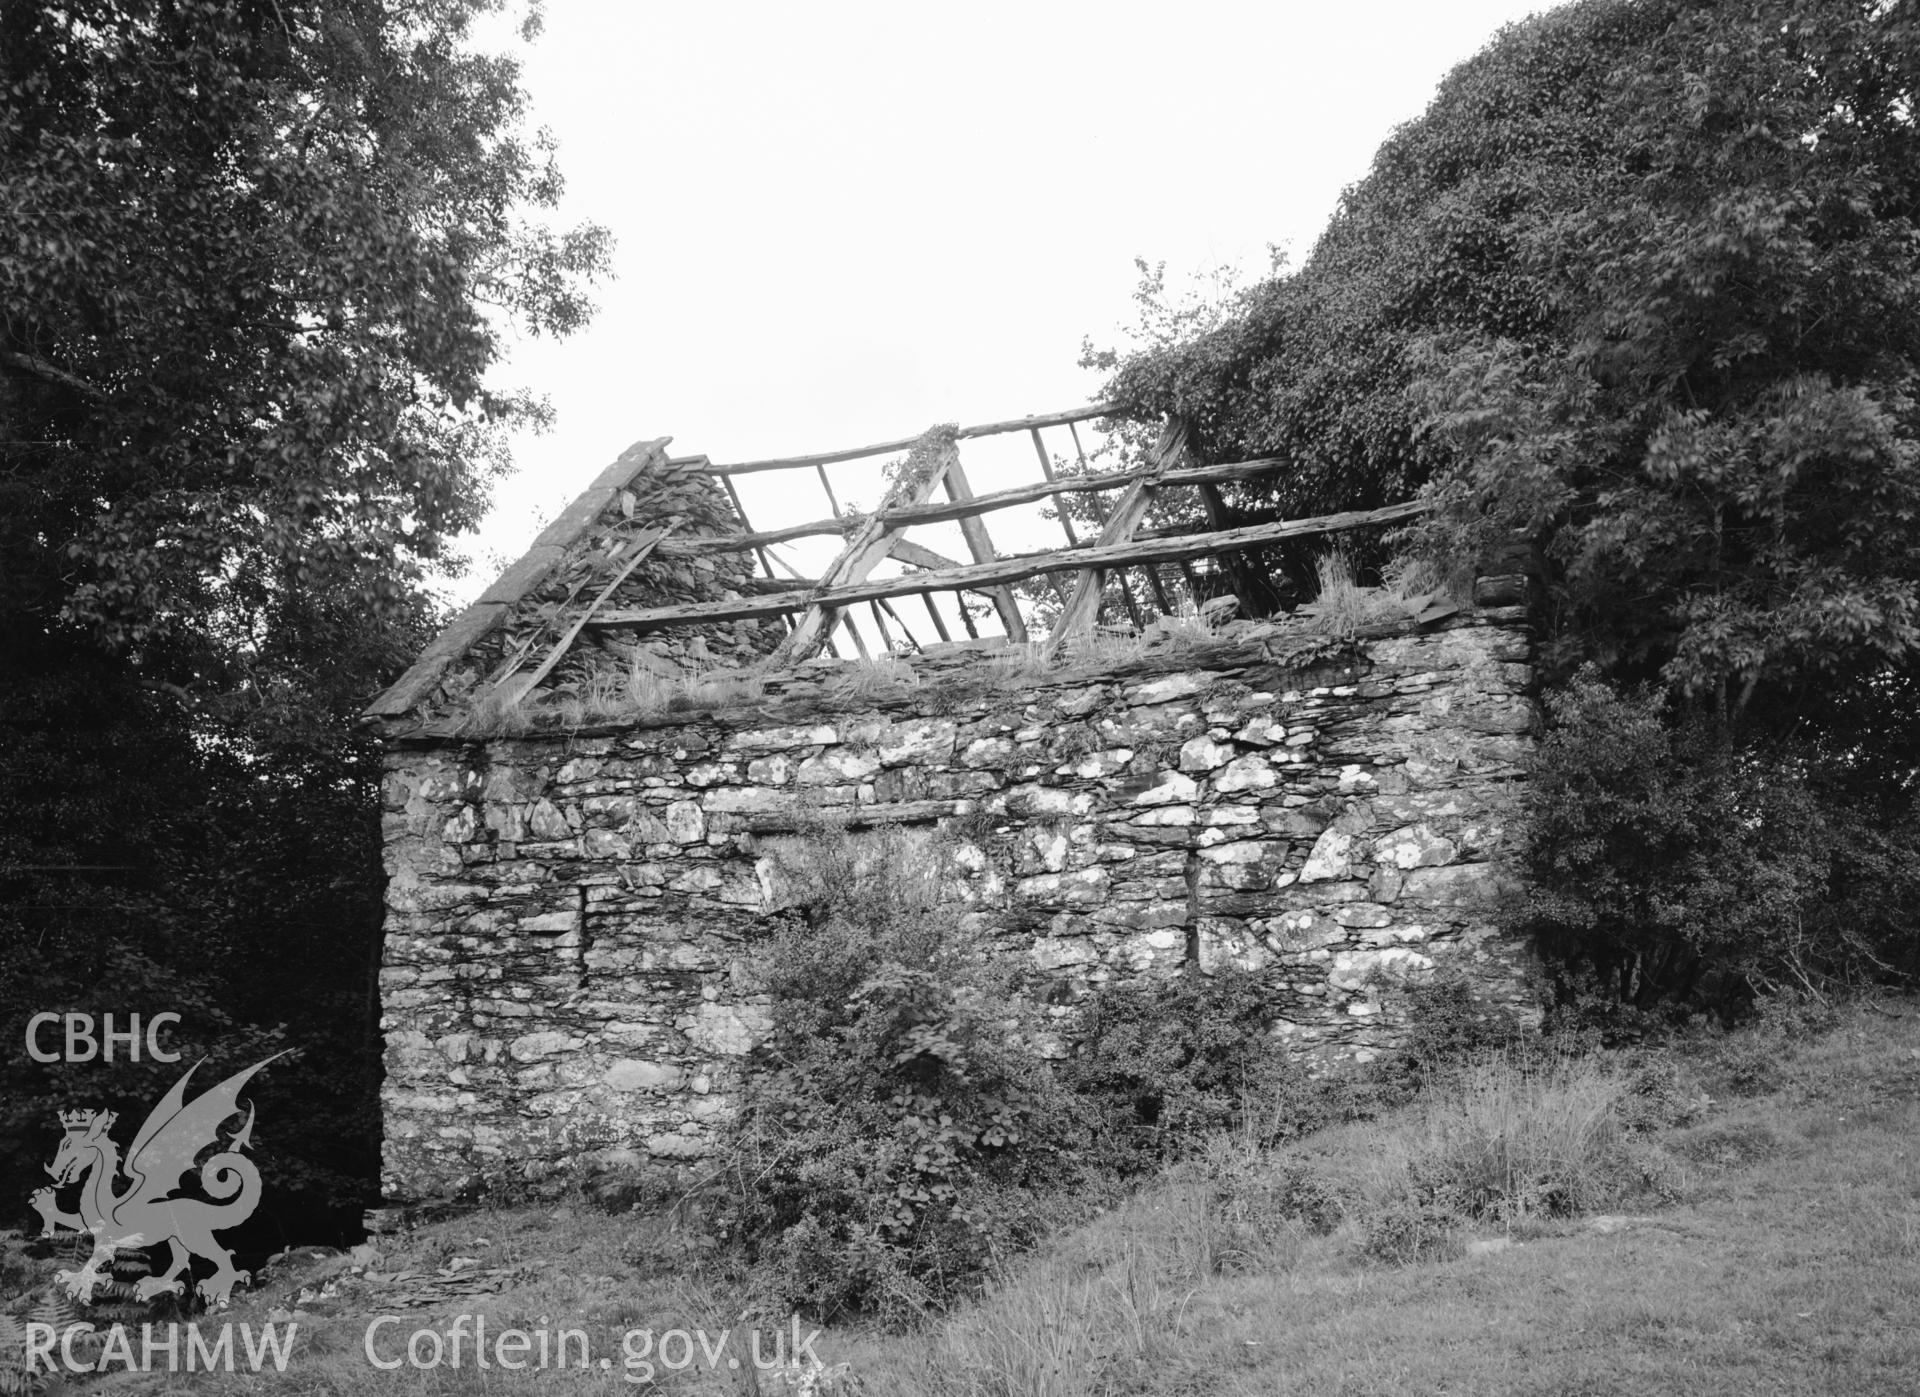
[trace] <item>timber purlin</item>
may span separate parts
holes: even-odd
[[[986,563],[752,598],[739,598],[674,607],[603,611],[592,617],[591,626],[646,628],[682,622],[705,622],[769,616],[815,606],[842,606],[876,599],[960,588],[979,589],[1047,573],[1112,568],[1154,562],[1187,561],[1286,539],[1322,535],[1405,521],[1425,513],[1431,507],[1421,500],[1376,509],[1255,525],[1233,530],[1141,539],[1113,546],[1084,545],[1077,549],[1016,555]]]

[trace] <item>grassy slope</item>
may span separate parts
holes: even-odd
[[[1654,1137],[1676,1202],[1617,1218],[1522,1223],[1483,1253],[1388,1268],[1360,1261],[1352,1224],[1323,1235],[1249,1216],[1221,1216],[1220,1167],[1158,1186],[1020,1266],[998,1293],[931,1332],[898,1339],[843,1330],[818,1344],[828,1362],[849,1361],[860,1383],[820,1389],[894,1397],[1331,1393],[1772,1394],[1920,1393],[1920,1003],[1853,1009],[1834,1033],[1793,1047],[1767,1093],[1717,1101],[1690,1123]],[[320,1394],[637,1390],[621,1381],[620,1333],[628,1328],[725,1327],[738,1316],[686,1234],[636,1216],[611,1217],[550,1207],[477,1214],[410,1233],[374,1269],[432,1275],[456,1256],[476,1258],[479,1269],[532,1264],[503,1294],[402,1311],[390,1303],[418,1283],[346,1279],[333,1298],[305,1304],[300,1347],[283,1375],[116,1380],[115,1389]],[[489,1326],[579,1326],[615,1364],[607,1373],[373,1372],[360,1350],[368,1314],[402,1313],[396,1336],[454,1313],[487,1314]],[[1397,1126],[1389,1122],[1331,1132],[1314,1144],[1327,1168],[1363,1167]],[[233,1312],[256,1322],[340,1261],[283,1269]],[[657,1375],[661,1391],[746,1393],[740,1373],[707,1374],[696,1368]],[[1724,1094],[1711,1055],[1693,1064],[1700,1084]]]
[[[1658,1144],[1675,1166],[1681,1203],[1632,1215],[1523,1226],[1498,1251],[1388,1269],[1355,1264],[1350,1235],[1301,1239],[1291,1253],[1256,1259],[1248,1275],[1199,1277],[1168,1253],[1166,1229],[1136,1213],[1107,1220],[1077,1243],[1108,1264],[1079,1307],[1061,1307],[1063,1268],[1042,1261],[990,1302],[991,1320],[948,1327],[943,1352],[930,1361],[895,1344],[855,1358],[883,1392],[1314,1394],[1516,1393],[1601,1394],[1920,1393],[1920,1020],[1909,1003],[1898,1021],[1856,1009],[1840,1030],[1796,1052],[1775,1091],[1711,1106],[1697,1123],[1659,1133]],[[995,1349],[987,1336],[1022,1332],[1037,1343],[999,1345],[1002,1367],[1024,1366],[1027,1376],[1011,1388],[939,1385]],[[1052,1298],[1065,1317],[1045,1332],[1091,1327],[1093,1342],[1054,1366],[1036,1351],[1043,1329],[1023,1322]],[[1083,1321],[1128,1310],[1125,1293],[1149,1297],[1139,1326]],[[1378,1148],[1378,1135],[1351,1130],[1351,1149]]]

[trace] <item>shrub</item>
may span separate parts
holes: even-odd
[[[1369,1259],[1387,1265],[1402,1265],[1418,1261],[1450,1259],[1457,1254],[1462,1220],[1455,1212],[1436,1200],[1409,1193],[1392,1198],[1366,1213],[1362,1222],[1361,1252]]]
[[[1558,976],[1563,998],[1592,994],[1642,1009],[1694,999],[1733,1009],[1756,995],[1794,986],[1813,992],[1894,972],[1914,961],[1915,936],[1904,908],[1920,890],[1920,847],[1898,819],[1859,808],[1844,788],[1820,781],[1822,766],[1811,753],[1737,748],[1700,723],[1671,719],[1659,695],[1617,693],[1587,669],[1548,703],[1554,727],[1537,751],[1523,824],[1529,894],[1514,920],[1535,935]]]
[[[1839,1020],[1831,1007],[1803,995],[1784,994],[1758,997],[1751,1007],[1750,1022],[1730,1033],[1713,1024],[1704,1025],[1681,1042],[1680,1049],[1695,1064],[1714,1094],[1726,1096],[1757,1096],[1774,1092],[1787,1083],[1794,1061],[1810,1040],[1830,1030]]]
[[[1484,999],[1471,975],[1457,966],[1442,966],[1425,975],[1395,982],[1391,992],[1402,1004],[1407,1026],[1398,1064],[1417,1084],[1433,1081],[1461,1065],[1500,1051],[1516,1050],[1527,1034],[1524,1026],[1511,1007]]]
[[[1696,1128],[1675,1139],[1674,1149],[1684,1158],[1696,1164],[1720,1168],[1741,1168],[1772,1157],[1780,1152],[1781,1142],[1775,1131],[1762,1120],[1738,1120]]]
[[[1195,1163],[1210,1190],[1209,1219],[1225,1233],[1227,1245],[1215,1247],[1236,1262],[1246,1253],[1258,1257],[1301,1235],[1330,1233],[1347,1214],[1339,1191],[1318,1164],[1293,1151],[1250,1147],[1245,1140],[1216,1134]]]
[[[1373,1120],[1384,1111],[1405,1103],[1411,1093],[1409,1080],[1374,1063],[1334,1062],[1311,1070],[1296,1061],[1281,1069],[1264,1071],[1260,1090],[1246,1092],[1238,1124],[1238,1135],[1264,1147],[1299,1140],[1330,1127]]]
[[[1457,1254],[1460,1236],[1478,1222],[1512,1225],[1526,1219],[1567,1215],[1615,1203],[1653,1187],[1649,1154],[1626,1141],[1619,1109],[1626,1081],[1592,1059],[1552,1057],[1530,1050],[1521,1055],[1494,1052],[1460,1066],[1422,1092],[1413,1109],[1390,1124],[1364,1125],[1323,1138],[1317,1145],[1276,1157],[1268,1172],[1277,1197],[1284,1191],[1301,1221],[1323,1225],[1343,1217],[1353,1246],[1366,1259],[1393,1265]]]
[[[1085,1177],[1071,1144],[1082,1133],[1076,1108],[1026,1041],[1033,1026],[1011,973],[984,956],[965,927],[941,845],[895,828],[859,835],[823,823],[774,858],[776,875],[789,886],[793,908],[762,947],[759,967],[772,1002],[772,1033],[752,1063],[728,1144],[729,1174],[716,1219],[744,1247],[767,1300],[822,1316],[866,1310],[896,1321],[943,1308],[974,1290],[995,1260],[1033,1241],[1061,1205],[1048,1197]]]
[[[1192,1147],[1210,1132],[1249,1122],[1263,1102],[1297,1091],[1299,1073],[1271,1038],[1271,996],[1258,974],[1225,966],[1209,975],[1190,970],[1174,977],[1108,984],[1083,1006],[1079,1050],[1067,1066],[1067,1081],[1097,1112],[1106,1159],[1123,1172],[1141,1172]]]
[[[1624,1092],[1618,1107],[1624,1128],[1641,1134],[1690,1123],[1708,1108],[1712,1099],[1680,1066],[1668,1051],[1637,1052],[1626,1060],[1628,1065],[1624,1075]]]

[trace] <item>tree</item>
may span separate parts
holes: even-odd
[[[1147,411],[1185,414],[1210,459],[1287,455],[1297,462],[1264,501],[1292,514],[1371,506],[1425,491],[1438,510],[1408,541],[1419,552],[1467,561],[1523,535],[1542,546],[1551,601],[1543,655],[1550,688],[1596,668],[1550,706],[1565,732],[1545,753],[1529,822],[1534,893],[1522,921],[1644,998],[1715,984],[1738,991],[1915,964],[1911,928],[1885,913],[1920,892],[1911,818],[1920,751],[1910,704],[1920,664],[1920,192],[1920,19],[1911,6],[1871,0],[1585,0],[1509,28],[1446,79],[1431,107],[1384,144],[1299,273],[1257,286],[1206,334],[1122,361],[1108,393]],[[1642,761],[1622,763],[1612,717],[1632,712]],[[1652,683],[1665,702],[1621,696]]]
[[[526,134],[516,62],[477,49],[474,27],[500,0],[75,0],[0,7],[0,479],[0,648],[8,657],[0,764],[0,930],[7,937],[0,1003],[8,1014],[183,999],[205,1010],[186,1029],[211,1050],[237,1054],[282,1023],[289,1041],[320,1049],[289,1070],[301,1079],[300,1124],[282,1119],[285,1169],[345,1207],[370,1173],[378,1063],[370,997],[381,919],[376,751],[353,717],[417,650],[436,619],[423,579],[459,567],[451,541],[480,518],[513,426],[544,420],[544,404],[491,382],[508,327],[564,335],[587,319],[586,287],[609,267],[609,237],[594,225],[559,231],[539,220],[562,192],[550,139]],[[17,1024],[2,1051],[15,1114],[38,1107],[54,1079],[22,1057]],[[61,1091],[144,1091],[129,1077],[74,1067],[59,1075]]]
[[[0,22],[0,142],[12,244],[0,253],[0,340],[9,524],[5,611],[13,626],[82,628],[196,692],[246,683],[243,670],[285,624],[289,596],[336,596],[375,610],[404,606],[409,582],[479,516],[505,424],[539,417],[539,404],[486,386],[506,317],[557,334],[584,321],[581,281],[606,267],[607,235],[593,227],[557,234],[520,214],[555,202],[561,189],[547,140],[523,141],[516,65],[469,50],[470,25],[491,0],[263,0],[82,0],[62,7],[9,6]]]
[[[1388,140],[1299,273],[1256,289],[1243,314],[1194,342],[1124,364],[1111,391],[1153,409],[1186,413],[1211,457],[1291,454],[1300,464],[1277,490],[1289,511],[1369,506],[1430,488],[1447,508],[1439,540],[1461,548],[1520,527],[1548,541],[1563,609],[1554,654],[1564,673],[1595,657],[1636,676],[1653,675],[1738,717],[1755,701],[1791,707],[1811,683],[1862,684],[1915,653],[1920,496],[1908,386],[1920,361],[1915,205],[1920,149],[1910,110],[1920,49],[1910,8],[1851,0],[1772,0],[1736,5],[1589,0],[1512,27],[1447,78],[1429,112]]]

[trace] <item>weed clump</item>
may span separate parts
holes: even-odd
[[[1535,1065],[1498,1055],[1465,1070],[1455,1087],[1426,1109],[1410,1161],[1409,1174],[1423,1192],[1468,1218],[1507,1221],[1530,1216],[1564,1216],[1612,1203],[1620,1192],[1615,1147],[1621,1132],[1619,1106],[1626,1087],[1618,1075],[1592,1059],[1567,1058]]]
[[[1415,619],[1430,606],[1447,598],[1448,581],[1429,565],[1421,560],[1397,559],[1385,569],[1380,587],[1363,586],[1357,579],[1353,560],[1343,548],[1335,548],[1317,560],[1318,595],[1300,609],[1317,630],[1334,637],[1349,638],[1372,626],[1402,624]]]
[[[874,658],[864,658],[837,666],[827,695],[829,702],[842,707],[863,707],[910,693],[920,686],[920,678],[909,664],[893,654],[887,653]]]

